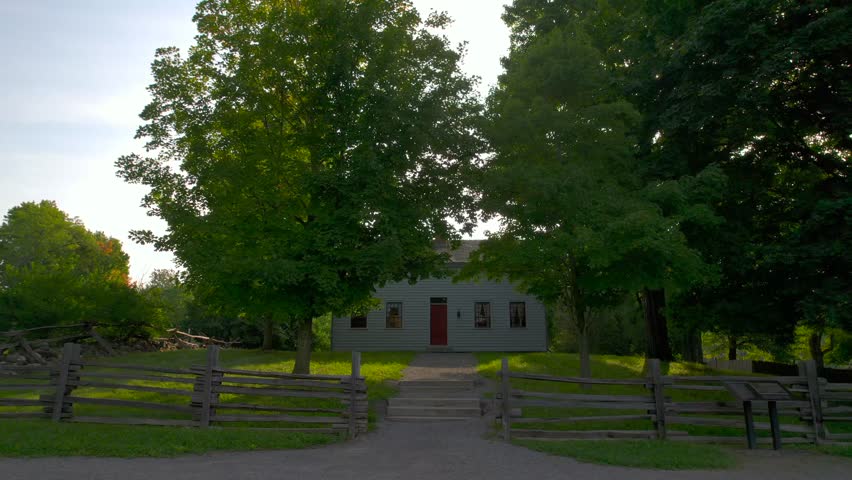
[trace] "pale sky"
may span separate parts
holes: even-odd
[[[191,20],[197,0],[0,0],[0,57],[4,61],[0,76],[0,216],[24,201],[54,200],[66,213],[80,218],[90,230],[99,230],[122,241],[131,262],[131,277],[143,281],[154,268],[173,268],[171,255],[130,241],[128,231],[143,228],[163,232],[165,222],[148,216],[139,205],[147,187],[126,184],[115,176],[114,162],[119,156],[140,150],[133,136],[141,121],[137,116],[148,101],[146,86],[151,83],[150,66],[156,47],[176,46],[184,50],[192,43],[196,28]],[[423,16],[431,10],[447,11],[456,23],[446,32],[453,44],[468,41],[468,53],[464,66],[467,73],[482,78],[480,90],[484,96],[500,74],[500,58],[506,54],[509,45],[508,30],[500,19],[506,0],[412,0]]]

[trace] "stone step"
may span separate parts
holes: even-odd
[[[392,417],[477,417],[481,416],[481,411],[478,405],[475,407],[437,407],[431,406],[427,407],[421,406],[389,406],[387,416]]]
[[[468,421],[472,420],[472,417],[446,417],[424,416],[400,416],[390,417],[390,416],[385,419],[394,422],[441,422],[464,421]]]
[[[434,398],[424,397],[397,397],[389,399],[389,406],[394,407],[446,407],[479,408],[480,399],[473,397],[460,397],[438,397]]]
[[[398,383],[400,388],[437,388],[458,389],[465,388],[470,389],[474,388],[475,384],[476,383],[472,380],[404,380]]]
[[[473,398],[476,394],[470,390],[466,389],[455,390],[441,389],[417,388],[401,389],[396,398]]]
[[[447,346],[438,345],[434,346],[431,345],[426,347],[426,351],[428,352],[435,353],[450,353],[454,351],[451,347]]]

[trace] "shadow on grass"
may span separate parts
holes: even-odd
[[[726,469],[734,467],[736,463],[734,456],[725,449],[710,445],[699,445],[660,441],[620,441],[616,440],[590,441],[516,441],[512,443],[538,451],[550,454],[570,457],[582,462],[618,466],[668,470],[693,470]]]
[[[170,457],[187,454],[196,454],[214,451],[242,451],[303,448],[328,444],[338,441],[340,437],[333,435],[241,429],[214,429],[81,424],[53,423],[48,420],[18,420],[3,423],[3,433],[0,437],[0,456],[13,457],[80,456],[127,457]]]

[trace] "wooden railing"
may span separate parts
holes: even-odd
[[[504,357],[500,377],[500,416],[504,439],[639,438],[715,442],[743,442],[745,438],[749,444],[772,442],[778,449],[782,443],[818,443],[852,440],[852,384],[831,384],[816,376],[816,366],[810,361],[801,365],[804,375],[787,377],[745,376],[663,376],[659,360],[648,360],[646,377],[606,379],[598,378],[561,377],[512,371]],[[732,394],[730,383],[742,383],[778,384],[782,396],[776,401],[743,401]],[[774,434],[768,438],[760,438],[755,431],[769,430]],[[525,389],[516,388],[513,383],[524,383]],[[769,421],[760,421],[766,415]]]
[[[0,369],[0,419],[9,418],[49,418],[49,414],[44,411],[44,407],[48,406],[48,400],[44,400],[39,396],[56,392],[56,371],[47,366],[22,366],[2,365]]]
[[[852,384],[848,383],[826,383],[821,391],[821,402],[822,407],[820,412],[822,424],[826,440],[831,441],[852,441],[852,405]],[[843,428],[843,432],[837,432],[835,426]]]
[[[365,380],[360,374],[360,353],[353,353],[351,375],[298,375],[276,372],[230,369],[219,366],[219,346],[208,346],[206,364],[177,368],[80,360],[80,345],[65,344],[61,364],[53,368],[0,366],[0,407],[10,407],[13,411],[0,413],[0,418],[48,417],[55,421],[195,427],[234,426],[320,433],[344,433],[351,437],[367,431],[367,390]],[[21,391],[23,395],[16,397],[9,392]]]

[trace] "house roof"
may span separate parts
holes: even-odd
[[[462,240],[459,246],[455,249],[449,249],[449,242],[438,240],[435,243],[435,248],[438,252],[451,254],[450,255],[449,263],[466,263],[470,261],[470,256],[479,246],[483,240]]]

